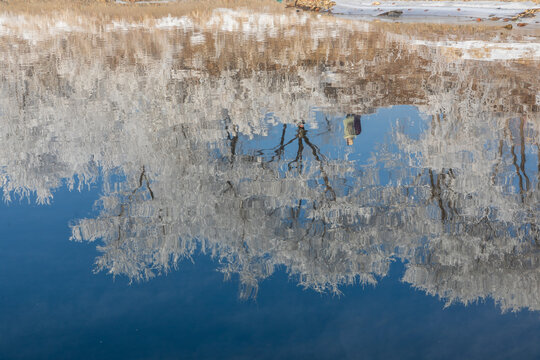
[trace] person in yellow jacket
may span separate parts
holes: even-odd
[[[352,146],[354,141],[354,138],[361,133],[361,115],[348,114],[343,121],[344,129],[344,137],[346,140],[347,145]]]

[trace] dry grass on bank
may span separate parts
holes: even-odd
[[[183,0],[176,2],[172,2],[159,4],[135,3],[121,4],[106,0],[0,0],[0,11],[8,11],[14,13],[41,14],[47,14],[62,11],[71,11],[89,16],[104,18],[118,18],[127,19],[156,18],[170,15],[175,16],[194,15],[208,13],[217,8],[236,8],[243,7],[257,9],[266,8],[269,10],[282,11],[283,5],[273,0],[232,0]]]
[[[290,14],[297,11],[293,8],[286,8],[286,0],[283,4],[273,0],[183,0],[176,2],[157,4],[142,4],[138,3],[120,4],[110,1],[102,0],[0,0],[0,12],[4,11],[14,14],[43,15],[56,15],[60,13],[91,18],[97,21],[121,19],[128,21],[139,21],[144,19],[161,18],[169,15],[175,17],[188,16],[196,22],[202,22],[210,17],[216,8],[229,8],[234,9],[243,8],[257,12],[263,12],[273,14]],[[465,38],[471,36],[477,37],[479,33],[487,34],[501,31],[500,24],[484,23],[464,24],[388,22],[374,21],[372,25],[375,31],[389,31],[408,36],[436,39],[440,37],[445,37],[449,34],[455,34],[460,38]],[[356,20],[337,18],[327,14],[323,14],[326,23],[336,21],[342,24],[350,21],[356,24]],[[517,28],[512,32],[501,32],[500,37],[515,36]],[[528,28],[519,28],[520,33],[530,32]]]

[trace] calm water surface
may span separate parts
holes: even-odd
[[[0,183],[5,201],[0,207],[0,359],[15,358],[153,358],[446,359],[455,358],[534,359],[540,357],[540,77],[539,32],[523,30],[501,35],[499,29],[477,32],[474,27],[447,28],[363,22],[291,13],[216,10],[207,16],[164,18],[139,22],[65,17],[4,16],[0,22]]]

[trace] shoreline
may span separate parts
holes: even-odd
[[[35,1],[11,0],[7,3],[0,0],[0,36],[9,35],[12,28],[31,28],[37,32],[51,28],[64,32],[82,30],[90,24],[94,28],[106,27],[114,23],[125,24],[117,29],[151,28],[161,21],[167,28],[184,27],[182,17],[201,24],[213,16],[216,11],[227,10],[268,14],[273,17],[298,15],[310,17],[320,22],[322,26],[330,26],[331,21],[338,22],[347,21],[370,24],[380,29],[387,28],[391,31],[408,36],[418,36],[425,40],[439,40],[450,34],[464,41],[486,36],[509,41],[524,41],[520,37],[527,35],[529,43],[540,44],[540,11],[533,16],[516,21],[505,19],[492,11],[487,4],[501,4],[500,9],[494,9],[507,16],[514,16],[533,3],[529,1],[510,2],[484,1],[473,2],[457,1],[377,1],[373,3],[360,0],[338,0],[333,11],[320,13],[287,7],[288,3],[279,3],[273,0],[261,0],[256,4],[248,0],[205,0],[197,1],[189,0],[156,4],[140,3],[118,4],[120,3],[76,0],[65,3],[55,0]],[[386,11],[400,10],[404,13],[398,17],[390,17],[378,16]],[[440,10],[423,11],[421,6],[429,6]],[[483,9],[485,17],[479,18],[477,9]]]
[[[43,13],[64,10],[82,11],[89,15],[101,15],[126,17],[137,16],[160,16],[169,14],[173,16],[177,14],[192,12],[207,12],[217,8],[254,8],[269,7],[275,10],[291,7],[293,0],[284,0],[279,2],[275,0],[259,0],[255,3],[249,0],[143,0],[139,1],[127,0],[73,0],[69,1],[53,0],[0,0],[0,12],[14,12]],[[321,13],[358,18],[364,20],[378,16],[387,11],[399,10],[404,12],[400,16],[392,19],[440,19],[449,17],[457,19],[478,18],[483,18],[491,15],[499,17],[511,17],[530,9],[540,9],[540,0],[505,1],[493,0],[468,1],[456,0],[334,0],[335,5],[328,11],[321,11]],[[530,18],[523,18],[524,21],[531,22],[540,21],[540,15]]]

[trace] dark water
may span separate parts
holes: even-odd
[[[539,79],[537,58],[510,50],[490,54],[462,53],[458,42],[443,48],[420,29],[394,29],[354,22],[303,17],[222,11],[206,22],[169,18],[152,25],[79,23],[77,30],[57,32],[58,22],[40,37],[29,30],[1,33],[2,63],[0,93],[0,178],[5,202],[0,208],[0,286],[0,358],[211,358],[337,358],[364,359],[537,358],[540,354],[540,242]],[[475,42],[503,42],[497,34],[486,34]],[[470,35],[462,28],[462,41],[472,41]]]

